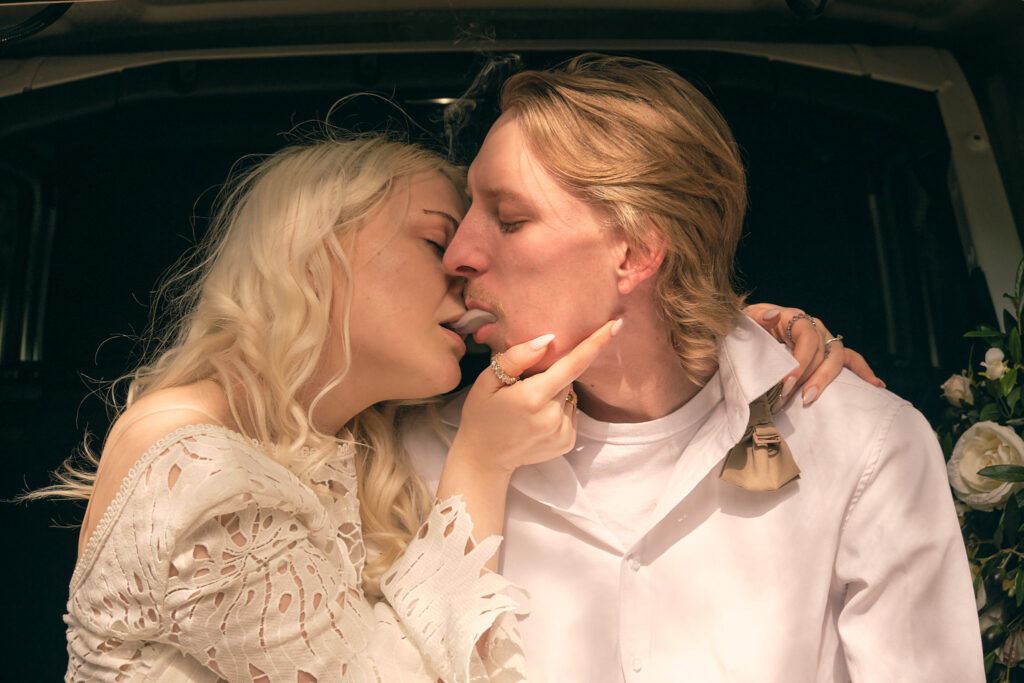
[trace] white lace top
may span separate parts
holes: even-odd
[[[507,580],[481,569],[499,541],[490,537],[467,552],[472,524],[459,497],[438,503],[406,552],[381,580],[386,601],[372,606],[359,589],[366,552],[361,533],[352,448],[344,445],[313,479],[340,496],[316,492],[261,452],[258,444],[221,426],[196,425],[181,428],[154,444],[133,467],[89,540],[72,578],[66,621],[70,661],[66,681],[236,681],[271,682],[521,680],[523,668]],[[482,661],[475,643],[489,629],[487,655]]]

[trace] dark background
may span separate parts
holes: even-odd
[[[483,50],[463,50],[465,35],[486,36],[490,47],[525,36],[555,40],[674,37],[934,45],[952,50],[972,80],[1019,224],[1024,191],[1024,99],[1018,43],[1006,43],[1022,13],[1015,11],[942,31],[858,22],[822,22],[785,15],[743,23],[727,16],[573,9],[547,12],[405,13],[318,18],[315,29],[301,22],[193,23],[188,30],[140,25],[129,32],[98,22],[84,35],[58,24],[31,39],[5,46],[0,59],[205,46],[380,39],[400,45],[429,37],[450,40],[452,50],[366,51],[359,55],[177,62],[135,69],[0,99],[0,239],[13,268],[0,277],[6,296],[32,298],[17,265],[26,261],[29,241],[21,228],[36,209],[53,221],[52,246],[36,359],[18,360],[11,326],[0,329],[0,499],[47,484],[49,472],[76,448],[86,430],[102,436],[109,416],[97,390],[130,367],[140,348],[133,337],[146,327],[154,282],[202,234],[216,191],[238,158],[280,149],[298,123],[323,120],[340,96],[371,90],[396,100],[408,116],[375,98],[356,98],[331,114],[331,124],[351,128],[390,127],[428,144],[446,147],[439,106],[425,100],[460,95],[490,56]],[[753,300],[799,306],[821,317],[864,355],[892,389],[928,412],[938,406],[938,384],[966,364],[970,349],[960,335],[978,323],[996,323],[982,274],[967,271],[947,185],[949,144],[933,94],[867,79],[719,52],[633,49],[628,53],[670,65],[700,86],[723,111],[741,145],[749,173],[750,209],[739,257],[741,281]],[[62,615],[76,552],[77,528],[55,528],[52,523],[76,525],[83,509],[72,502],[0,504],[0,523],[11,532],[3,583],[10,588],[4,680],[58,680],[65,668]],[[467,164],[494,114],[494,81],[479,93],[472,123],[456,139],[456,158]],[[581,50],[573,48],[514,50],[525,67],[547,67]],[[885,281],[895,295],[888,318],[882,303]]]

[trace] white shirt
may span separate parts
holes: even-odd
[[[750,681],[967,682],[984,680],[979,629],[970,575],[940,451],[928,423],[906,401],[843,372],[813,405],[805,408],[795,399],[774,418],[802,471],[801,478],[774,492],[749,492],[718,479],[722,460],[744,433],[751,401],[779,381],[795,364],[787,351],[753,323],[742,318],[719,350],[722,398],[677,460],[643,534],[628,548],[607,528],[564,457],[516,471],[507,502],[503,574],[530,592],[529,615],[520,622],[531,681]],[[425,427],[413,428],[406,444],[421,474],[430,482],[438,480],[446,447]],[[458,420],[459,400],[444,409],[443,418]]]
[[[582,494],[599,514],[602,522],[619,540],[623,552],[646,532],[652,523],[651,516],[670,479],[680,454],[696,434],[713,408],[722,400],[721,384],[716,374],[691,400],[669,415],[643,424],[615,424],[600,422],[580,413],[578,417],[577,439],[574,449],[565,455],[581,488]],[[631,495],[621,495],[627,489]]]

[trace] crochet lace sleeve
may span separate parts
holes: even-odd
[[[480,571],[498,541],[492,538],[466,552],[472,525],[459,499],[436,505],[423,528],[382,581],[389,604],[370,605],[359,588],[362,544],[357,517],[340,525],[308,487],[297,493],[283,477],[257,477],[223,468],[216,471],[178,504],[200,503],[201,507],[169,539],[162,609],[167,629],[164,638],[227,680],[271,682],[434,680],[522,680],[521,654],[512,622],[515,603],[507,594],[509,584],[497,575]],[[479,657],[475,644],[485,634],[489,634],[486,662]]]

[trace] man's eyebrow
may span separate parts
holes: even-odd
[[[445,212],[437,210],[423,209],[423,213],[430,215],[435,215],[440,216],[446,219],[451,223],[453,231],[458,228],[459,222],[456,218],[449,214]]]

